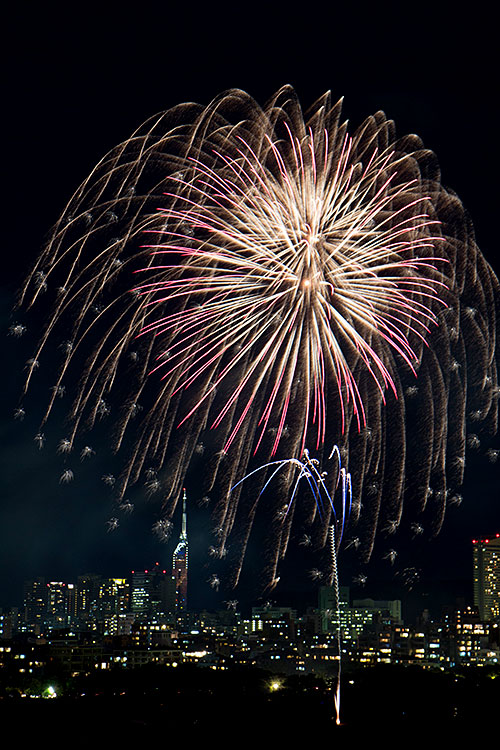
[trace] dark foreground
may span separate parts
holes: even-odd
[[[272,690],[272,674],[250,669],[219,672],[193,667],[183,667],[175,670],[146,669],[102,675],[72,681],[57,688],[64,696],[51,699],[21,697],[18,690],[3,690],[0,702],[0,721],[4,738],[12,729],[14,741],[22,739],[22,746],[47,739],[64,741],[65,747],[84,747],[91,743],[110,740],[132,748],[137,741],[176,740],[180,737],[236,743],[250,739],[263,741],[308,738],[312,741],[330,739],[340,748],[357,737],[374,739],[390,732],[392,736],[425,739],[462,737],[464,732],[477,732],[484,739],[498,729],[498,712],[500,693],[500,671],[483,669],[452,673],[397,667],[373,668],[344,675],[342,687],[341,727],[336,726],[333,716],[333,694],[324,679],[313,676],[283,678]]]

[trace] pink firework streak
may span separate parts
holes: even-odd
[[[435,245],[443,240],[430,229],[437,224],[423,209],[430,196],[415,197],[416,180],[397,182],[393,151],[380,153],[376,147],[363,168],[351,159],[352,139],[345,135],[339,154],[329,151],[327,130],[315,138],[311,130],[301,141],[288,130],[288,143],[269,141],[265,165],[239,135],[227,155],[213,150],[213,165],[191,157],[189,180],[175,178],[176,192],[166,194],[175,207],[160,210],[163,218],[159,243],[152,245],[154,257],[173,256],[172,265],[153,265],[154,272],[162,271],[162,279],[139,287],[151,299],[146,303],[160,308],[184,297],[187,304],[183,309],[147,324],[141,333],[169,338],[168,365],[159,357],[164,379],[176,379],[176,392],[193,385],[210,367],[218,366],[213,384],[195,403],[180,424],[189,419],[222,382],[235,372],[238,382],[211,425],[216,428],[238,402],[241,410],[224,447],[227,452],[269,375],[274,383],[261,410],[256,452],[274,414],[278,425],[271,455],[275,454],[284,430],[295,380],[305,382],[301,447],[303,451],[310,422],[315,426],[317,449],[325,439],[327,388],[335,382],[344,432],[346,404],[351,403],[359,429],[366,424],[365,407],[346,353],[354,351],[376,383],[382,399],[388,387],[397,395],[391,371],[379,349],[383,341],[413,370],[418,358],[409,337],[424,340],[437,318],[432,306],[446,287],[436,266]],[[249,389],[242,406],[241,395]]]

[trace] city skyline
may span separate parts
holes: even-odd
[[[477,608],[462,603],[448,604],[436,618],[424,610],[413,624],[404,619],[400,600],[355,599],[348,587],[341,587],[339,601],[333,587],[320,586],[315,604],[302,612],[288,604],[279,606],[270,602],[241,614],[236,602],[228,602],[227,608],[213,612],[205,610],[198,613],[177,609],[173,589],[167,584],[175,579],[164,572],[155,569],[134,575],[128,580],[81,576],[76,585],[59,582],[44,583],[42,579],[26,582],[24,605],[19,613],[11,612],[0,616],[1,654],[9,654],[38,639],[38,644],[81,644],[82,654],[78,656],[79,647],[67,651],[65,658],[78,663],[90,643],[108,653],[106,666],[87,649],[88,667],[95,669],[117,666],[132,668],[151,662],[175,667],[180,662],[193,662],[226,670],[233,660],[268,666],[286,674],[308,671],[334,673],[337,654],[341,649],[344,665],[410,664],[451,669],[458,666],[498,665],[500,657],[498,637],[499,618],[481,617]],[[218,667],[213,664],[213,653],[219,653]],[[273,665],[273,660],[286,661]]]
[[[130,586],[130,609],[138,614],[149,605],[151,585],[164,603],[168,601],[168,611],[177,616],[189,611],[188,599],[187,552],[189,544],[187,531],[186,492],[184,488],[179,535],[174,528],[168,549],[174,544],[173,552],[164,556],[171,561],[171,569],[164,568],[157,560],[143,570],[133,569],[127,574],[116,569],[111,577],[97,571],[80,571],[70,579],[60,575],[52,580],[37,571],[23,583],[23,608],[32,606],[39,613],[41,597],[40,588],[50,590],[46,593],[48,609],[52,598],[54,602],[54,612],[61,603],[61,586],[66,588],[65,607],[71,609],[77,606],[86,610],[85,591],[94,591],[96,585]],[[411,580],[411,571],[408,580],[399,580],[399,587],[393,582],[376,581],[374,585],[365,589],[365,583],[342,581],[340,602],[345,601],[345,591],[351,591],[352,598],[363,599],[384,595],[388,598],[399,597],[408,618],[413,620],[422,617],[425,610],[434,618],[439,617],[439,613],[449,607],[475,604],[483,620],[488,619],[490,613],[497,617],[500,603],[500,569],[498,563],[498,532],[487,539],[471,539],[470,560],[470,573],[467,589],[450,592],[443,589],[433,598],[420,598],[420,605],[413,603],[410,592],[419,580]],[[272,607],[274,602],[291,603],[304,610],[318,597],[319,607],[331,612],[334,590],[318,582],[311,584],[308,592],[290,589],[266,600],[265,607]],[[204,583],[210,585],[212,597],[207,596],[210,587],[205,587],[205,597],[198,595],[195,610],[210,608],[238,607],[246,610],[262,605],[263,599],[223,599],[230,594],[227,590],[214,598],[214,592],[219,593],[219,582],[213,573]],[[20,590],[14,602],[0,603],[0,608],[7,612],[21,605]],[[192,583],[199,587],[204,570],[194,572]],[[157,584],[152,583],[158,576],[167,582],[161,595]],[[326,604],[321,604],[323,590]]]

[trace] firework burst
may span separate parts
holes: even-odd
[[[132,431],[130,456],[116,487],[120,496],[152,466],[168,480],[146,479],[164,493],[167,517],[173,512],[189,464],[202,456],[207,481],[202,494],[216,497],[213,513],[217,548],[225,549],[234,527],[246,541],[255,515],[255,501],[240,487],[230,492],[237,479],[264,461],[302,455],[307,444],[321,461],[326,447],[338,443],[342,462],[350,465],[353,487],[352,521],[363,518],[356,533],[363,556],[370,556],[377,528],[400,527],[404,498],[410,509],[409,525],[431,510],[433,531],[439,530],[447,502],[462,482],[467,442],[466,415],[474,414],[474,433],[495,434],[498,416],[496,321],[498,281],[478,249],[460,201],[442,187],[436,160],[415,135],[396,139],[393,123],[380,112],[369,118],[350,136],[340,108],[325,94],[305,116],[292,89],[285,86],[263,109],[243,91],[229,91],[206,107],[185,103],[153,118],[105,157],[71,199],[22,291],[20,304],[29,307],[52,296],[52,312],[27,372],[25,395],[45,348],[53,346],[62,364],[42,421],[42,427],[73,370],[83,371],[70,412],[72,430],[65,440],[73,447],[81,427],[112,417],[117,450]],[[293,478],[289,471],[271,509],[277,549],[287,549],[292,513],[283,512]],[[325,512],[318,529],[324,544],[331,513]],[[312,507],[304,512],[304,522],[318,516]],[[16,322],[12,335],[25,326]]]
[[[236,421],[223,449],[229,449],[261,389],[265,391],[260,410],[258,445],[271,424],[275,435],[271,453],[276,454],[290,406],[298,400],[303,410],[302,449],[314,423],[317,449],[325,440],[328,392],[335,389],[343,434],[349,404],[359,429],[366,424],[366,414],[354,368],[367,370],[382,398],[389,387],[396,394],[392,362],[394,353],[413,370],[419,358],[409,338],[422,341],[438,318],[432,309],[446,286],[446,276],[434,264],[446,262],[439,252],[440,237],[430,232],[439,222],[428,217],[428,195],[414,195],[416,179],[398,179],[393,150],[375,148],[364,164],[352,159],[353,141],[345,132],[330,143],[328,129],[294,135],[285,121],[287,136],[281,141],[265,133],[257,153],[243,135],[235,134],[207,159],[189,157],[187,178],[174,177],[175,192],[166,195],[175,205],[163,210],[164,229],[150,231],[159,243],[151,246],[163,278],[139,288],[151,307],[169,305],[175,300],[187,302],[181,309],[146,325],[141,333],[159,335],[167,347],[158,367],[167,380],[176,379],[175,393],[204,381],[204,374],[217,364],[211,383],[183,419],[188,420],[221,384],[236,371],[238,383],[211,425],[217,427],[235,405]]]

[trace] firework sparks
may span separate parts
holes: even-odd
[[[169,520],[164,519],[160,519],[154,524],[152,528],[153,532],[158,539],[162,542],[167,542],[169,539],[172,531],[173,525]]]
[[[181,313],[174,312],[144,326],[143,333],[154,333],[169,342],[166,379],[175,374],[176,392],[198,382],[218,362],[217,377],[184,418],[189,418],[221,383],[245,362],[244,376],[212,423],[217,427],[248,387],[249,397],[243,396],[241,415],[247,414],[268,376],[275,384],[264,397],[258,444],[269,425],[276,431],[271,453],[275,453],[282,437],[293,386],[302,384],[302,450],[311,419],[316,429],[316,449],[325,441],[327,381],[336,383],[342,432],[345,428],[346,406],[349,402],[359,428],[366,423],[365,408],[347,351],[357,350],[357,359],[372,376],[381,395],[389,388],[397,392],[383,349],[393,349],[412,370],[419,359],[408,338],[423,339],[438,316],[432,310],[446,284],[435,264],[446,261],[435,247],[443,239],[430,231],[438,223],[424,211],[428,196],[413,197],[414,180],[400,183],[388,168],[392,154],[375,150],[356,180],[350,158],[352,142],[345,134],[336,157],[326,132],[306,135],[300,143],[290,132],[288,144],[269,141],[267,155],[256,157],[250,144],[239,135],[232,153],[226,149],[211,166],[193,157],[189,179],[176,179],[175,206],[165,210],[165,224],[152,248],[165,273],[160,281],[148,283],[139,288],[153,306],[175,299],[188,300]],[[376,221],[396,200],[402,205],[390,218]],[[225,444],[226,451],[235,439],[241,423],[238,419]],[[192,229],[188,243],[182,233],[186,225]],[[176,262],[180,254],[183,259],[181,270]]]
[[[385,559],[389,561],[391,565],[393,565],[398,555],[397,551],[395,549],[391,549],[387,551],[387,552],[383,557],[383,559]]]
[[[342,461],[353,467],[353,523],[364,517],[356,534],[363,558],[370,557],[378,527],[390,533],[400,525],[405,497],[419,518],[430,509],[432,534],[440,530],[449,493],[455,497],[463,479],[466,449],[482,446],[480,434],[494,435],[498,426],[498,356],[495,313],[499,282],[478,249],[460,201],[441,186],[436,160],[415,135],[396,139],[393,123],[379,112],[350,134],[341,119],[341,105],[324,95],[305,117],[293,89],[285,87],[263,108],[242,91],[230,91],[207,106],[184,104],[153,118],[103,158],[67,205],[21,294],[20,307],[53,301],[53,310],[31,362],[39,362],[43,351],[52,344],[62,362],[38,434],[75,371],[83,373],[70,410],[70,447],[81,429],[111,416],[116,450],[132,435],[130,454],[119,482],[119,502],[151,463],[163,474],[146,477],[147,494],[161,492],[170,519],[190,463],[202,459],[207,467],[206,496],[214,496],[214,523],[219,532],[217,547],[224,548],[236,524],[246,540],[255,515],[250,500],[240,510],[240,489],[230,492],[237,479],[265,460],[302,456],[307,441],[323,465],[326,446],[337,443]],[[289,536],[289,496],[295,481],[290,470],[283,478],[274,512],[276,546],[283,551]],[[116,409],[110,405],[118,383],[128,392]],[[22,340],[26,327],[17,317],[9,335]],[[466,415],[473,420],[474,434],[466,437]],[[36,369],[28,367],[24,398]],[[332,493],[332,475],[324,480]]]
[[[45,443],[45,437],[43,433],[39,433],[34,437],[34,441],[38,449],[40,450],[44,447]]]
[[[119,527],[119,519],[115,517],[111,517],[106,523],[107,528],[108,532],[111,532],[115,530]]]
[[[71,440],[67,438],[64,438],[59,441],[58,448],[58,452],[64,454],[70,454],[73,448],[73,445]]]
[[[134,505],[129,501],[125,500],[118,505],[119,509],[123,512],[127,514],[128,514],[132,513],[134,509]]]
[[[72,470],[71,469],[67,469],[65,470],[64,470],[60,477],[59,482],[59,483],[64,484],[66,484],[74,480],[74,474]]]
[[[219,590],[220,583],[220,579],[218,575],[214,574],[212,574],[208,580],[209,585],[217,591]]]
[[[15,323],[10,326],[9,331],[9,335],[13,336],[17,338],[23,336],[26,331],[26,327],[24,325],[17,323]]]
[[[91,446],[86,445],[81,451],[80,456],[80,458],[82,461],[91,457],[96,454],[94,450],[93,450]]]
[[[311,578],[316,581],[324,579],[331,585],[335,585],[338,595],[337,561],[337,553],[352,506],[352,495],[351,476],[341,464],[338,446],[334,446],[329,458],[335,460],[332,473],[334,490],[331,494],[327,486],[328,472],[320,472],[318,460],[310,456],[309,451],[305,449],[301,460],[293,458],[270,462],[256,469],[239,481],[230,491],[233,491],[260,473],[265,472],[266,480],[255,502],[258,503],[259,499],[278,478],[281,473],[291,473],[293,477],[292,488],[285,516],[278,518],[281,526],[284,520],[288,518],[288,530],[284,532],[280,546],[275,546],[272,565],[265,575],[274,586],[280,579],[277,573],[279,561],[284,555],[288,542],[293,512],[301,485],[306,485],[314,501],[315,509],[313,516],[318,516],[323,535],[325,527],[329,541],[330,554],[328,562],[330,569],[327,574],[316,568],[310,571]],[[244,545],[240,551],[237,575],[239,575],[245,552]]]

